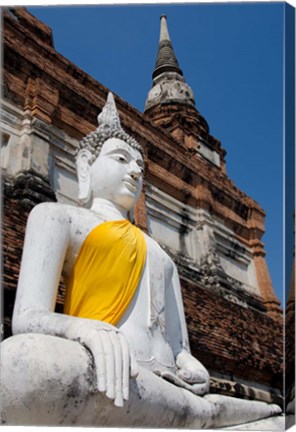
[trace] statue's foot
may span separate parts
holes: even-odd
[[[231,397],[214,394],[209,394],[203,397],[210,403],[217,406],[218,410],[218,414],[212,427],[220,427],[232,425],[239,425],[237,424],[252,422],[256,420],[266,418],[280,414],[282,411],[278,405],[274,404],[267,404],[264,402],[256,401],[252,401]]]
[[[130,427],[159,427],[190,428],[217,428],[256,420],[274,415],[281,411],[279,407],[261,402],[255,402],[215,395],[197,396],[166,381],[140,366],[138,378],[130,380],[130,397],[122,409],[115,406],[103,393],[96,392],[92,355],[79,343],[56,337],[37,334],[26,334],[15,336],[4,341],[1,347],[2,424],[15,425],[66,425],[89,426]]]

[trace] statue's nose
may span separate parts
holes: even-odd
[[[133,179],[137,181],[139,179],[141,172],[142,171],[135,173],[137,172],[131,172],[130,175]]]
[[[129,175],[135,180],[137,181],[140,178],[142,171],[138,164],[134,161],[132,161],[130,165]]]

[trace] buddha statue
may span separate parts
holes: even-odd
[[[1,343],[2,424],[151,427],[220,427],[264,418],[282,412],[278,406],[209,394],[209,374],[205,368],[190,352],[178,273],[175,264],[156,242],[131,223],[133,208],[141,192],[144,168],[144,157],[142,147],[122,129],[113,96],[110,92],[106,104],[98,118],[98,129],[82,139],[77,155],[77,167],[79,186],[79,199],[85,205],[77,207],[60,203],[43,203],[36,206],[29,215],[13,317],[13,336]],[[59,281],[62,274],[66,284],[64,314],[54,312]]]

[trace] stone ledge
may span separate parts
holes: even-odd
[[[233,381],[224,379],[211,377],[210,382],[210,393],[222,394],[228,396],[236,397],[249,400],[255,400],[262,401],[268,403],[274,403],[282,407],[283,405],[283,398],[279,395],[257,388],[243,384]]]

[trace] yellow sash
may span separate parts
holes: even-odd
[[[146,259],[146,244],[144,236],[139,229],[126,220],[103,222],[93,229],[86,238],[80,250],[66,288],[66,297],[64,309],[64,313],[74,316],[104,321],[116,325],[126,310],[136,290],[140,280]]]

